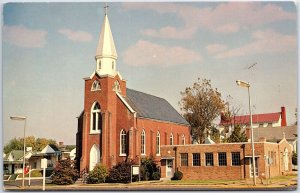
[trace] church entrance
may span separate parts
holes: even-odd
[[[89,171],[93,170],[97,163],[99,163],[100,159],[100,152],[99,147],[95,144],[94,144],[91,149],[90,152],[90,158]]]
[[[171,159],[167,159],[166,162],[166,177],[168,178],[172,178],[174,173],[173,168],[173,160]]]

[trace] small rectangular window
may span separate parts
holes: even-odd
[[[205,153],[206,166],[213,166],[213,153]]]
[[[240,152],[232,152],[232,166],[240,166]]]
[[[200,160],[200,153],[193,153],[193,166],[200,166],[201,165]]]
[[[188,153],[182,153],[180,154],[181,158],[181,166],[188,166]]]
[[[218,155],[219,166],[227,166],[227,159],[226,152],[219,152]]]

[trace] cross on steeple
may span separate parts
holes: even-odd
[[[109,7],[107,3],[105,3],[105,8],[104,6],[105,11],[105,15],[107,15],[108,11],[108,7]]]

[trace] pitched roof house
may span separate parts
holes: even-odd
[[[285,126],[287,125],[286,116],[286,111],[285,107],[281,107],[281,111],[279,112],[269,113],[257,114],[253,114],[252,117],[253,128],[262,127],[274,127]],[[250,125],[250,115],[246,115],[236,116],[230,118],[226,118],[223,113],[222,115],[221,113],[221,119],[219,125],[219,130],[223,135],[228,136],[231,134],[234,125],[242,125],[245,129],[245,127]]]

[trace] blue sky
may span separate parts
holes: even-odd
[[[199,78],[211,79],[213,87],[218,88],[225,100],[227,95],[231,95],[235,104],[241,107],[241,114],[248,113],[248,105],[247,90],[237,87],[235,80],[240,79],[251,83],[252,104],[254,113],[280,112],[280,106],[285,106],[287,111],[288,124],[292,124],[296,121],[294,115],[297,101],[297,13],[295,4],[291,2],[249,2],[243,3],[233,2],[151,3],[109,3],[108,15],[118,55],[117,69],[127,81],[127,87],[165,98],[179,111],[180,92]],[[14,137],[22,137],[23,122],[10,121],[9,117],[13,115],[23,115],[28,117],[26,135],[51,138],[70,144],[74,144],[77,127],[77,117],[83,109],[83,99],[84,77],[88,77],[94,71],[96,64],[94,59],[99,35],[104,15],[104,3],[8,3],[3,6],[2,50],[3,112],[3,143],[7,142]],[[257,63],[254,68],[246,69],[254,63]]]

